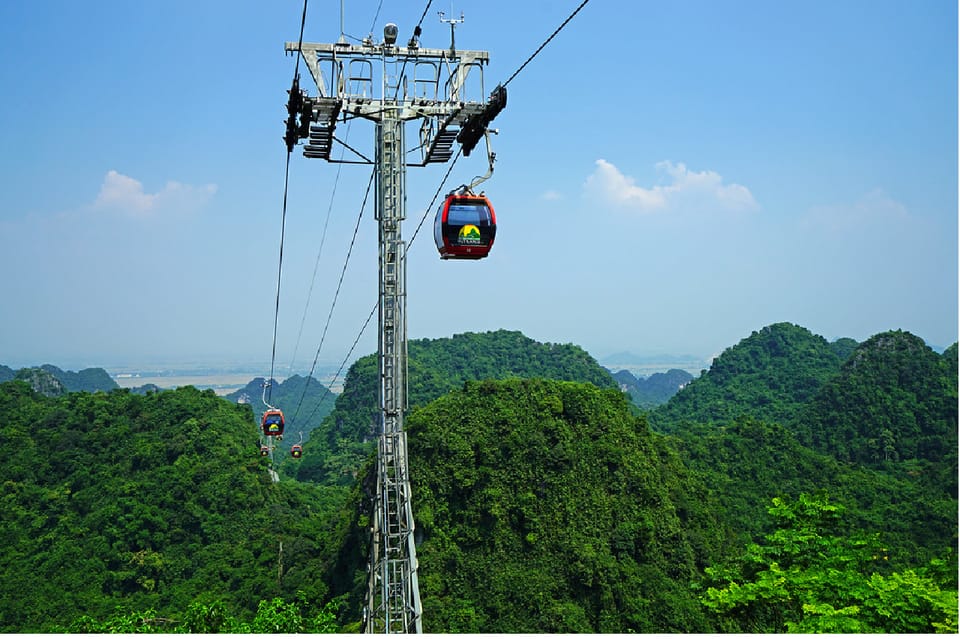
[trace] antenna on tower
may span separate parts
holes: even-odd
[[[344,24],[344,0],[340,0],[340,36],[336,44],[343,45],[348,45],[345,35]]]
[[[452,18],[448,19],[444,19],[444,12],[439,10],[440,21],[446,23],[450,24],[451,36],[451,42],[450,51],[451,55],[455,55],[455,28],[456,24],[464,22],[464,15],[462,11],[459,19]]]

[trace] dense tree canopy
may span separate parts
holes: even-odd
[[[910,334],[893,330],[859,344],[845,339],[830,343],[795,325],[777,324],[756,332],[717,358],[712,368],[649,416],[656,431],[590,356],[576,346],[539,344],[509,330],[411,342],[408,432],[425,630],[435,632],[957,632],[957,344],[939,356]],[[253,410],[190,387],[141,395],[122,390],[46,397],[19,380],[0,384],[0,479],[4,486],[0,535],[0,632],[319,632],[358,629],[366,580],[373,442],[377,434],[377,361],[369,355],[353,363],[335,409],[312,435],[303,460],[286,459],[279,483],[270,481]],[[36,368],[30,382],[54,378],[52,372]],[[303,378],[291,378],[292,395],[301,395]]]
[[[0,582],[0,632],[42,631],[67,624],[84,614],[103,618],[120,605],[133,609],[153,609],[166,618],[182,612],[200,595],[219,598],[233,615],[253,614],[261,600],[292,595],[299,589],[319,603],[327,587],[314,576],[322,571],[323,545],[331,540],[326,520],[310,516],[322,509],[322,495],[308,486],[271,482],[256,449],[256,428],[249,407],[235,405],[190,387],[142,396],[119,390],[108,393],[73,393],[57,398],[45,398],[18,381],[0,385],[0,445],[5,463],[0,466],[4,518],[0,519],[0,551],[6,575]]]
[[[817,495],[801,494],[796,501],[774,498],[768,512],[775,522],[775,530],[766,536],[764,544],[749,544],[740,558],[723,567],[707,568],[708,584],[702,598],[705,605],[723,618],[725,629],[739,632],[842,633],[957,633],[958,599],[956,588],[942,589],[940,583],[944,562],[933,562],[930,567],[893,572],[883,569],[890,556],[877,536],[854,531],[844,521],[844,510],[821,493]]]
[[[827,382],[793,420],[801,442],[841,460],[871,465],[900,460],[919,460],[940,461],[950,457],[956,460],[957,438],[957,371],[954,348],[952,363],[949,354],[939,356],[919,338],[903,331],[892,331],[876,335],[859,346],[845,363],[840,373]]]
[[[411,415],[408,424],[415,508],[423,539],[418,552],[422,569],[421,586],[426,632],[599,632],[705,631],[710,628],[685,585],[697,575],[696,554],[705,538],[716,532],[718,526],[681,466],[675,465],[641,418],[634,418],[623,394],[583,384],[542,380],[473,381]],[[678,508],[677,496],[681,494],[686,508]]]
[[[271,406],[283,410],[285,414],[285,429],[297,442],[301,433],[306,441],[313,431],[333,408],[337,395],[317,380],[308,376],[293,375],[282,382],[271,380],[271,385],[265,388],[266,378],[256,377],[244,387],[224,396],[227,400],[248,403],[254,414],[259,417],[268,408],[263,400],[265,395]]]
[[[655,373],[646,378],[638,379],[627,370],[621,370],[612,375],[623,390],[628,393],[635,404],[641,408],[650,409],[665,403],[687,384],[694,379],[692,375],[686,371],[678,369],[671,369],[664,373]]]
[[[650,413],[651,426],[662,432],[672,432],[683,423],[720,424],[731,422],[739,417],[748,416],[766,421],[788,423],[806,402],[810,400],[825,381],[839,372],[846,346],[835,348],[823,338],[801,327],[787,323],[777,323],[754,332],[736,345],[725,350],[701,376],[688,384],[668,402]]]
[[[471,380],[521,378],[534,377],[591,383],[601,388],[617,388],[612,376],[587,353],[577,346],[539,343],[515,331],[500,330],[491,332],[458,334],[451,338],[411,340],[408,349],[408,402],[411,408],[426,404]],[[371,354],[358,359],[348,370],[343,392],[337,399],[335,408],[314,434],[314,438],[305,449],[305,457],[299,467],[297,476],[299,480],[346,486],[353,482],[376,437],[379,412],[377,392],[378,386],[377,355]]]

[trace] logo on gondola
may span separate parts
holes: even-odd
[[[458,235],[458,244],[463,245],[480,245],[483,243],[481,237],[480,232],[477,226],[471,224],[467,224],[460,228]]]

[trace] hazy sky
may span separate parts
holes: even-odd
[[[832,340],[903,328],[940,347],[958,340],[957,2],[951,1],[592,0],[509,86],[508,108],[495,120],[496,173],[484,186],[497,211],[498,235],[491,257],[480,262],[441,262],[426,225],[409,249],[408,327],[410,339],[507,328],[544,342],[577,343],[599,359],[617,351],[711,357],[767,324],[788,320]],[[296,60],[284,54],[284,42],[298,39],[302,1],[0,1],[0,171],[0,267],[0,363],[16,366],[48,362],[75,367],[174,362],[269,362],[271,357],[286,149],[282,142],[286,97]],[[303,158],[298,148],[291,162],[276,366],[308,370],[317,352],[371,169]],[[466,17],[455,33],[458,48],[487,50],[486,91],[510,76],[580,1],[441,0],[432,4],[423,23],[422,46],[445,49],[450,31],[436,13]],[[344,358],[377,298],[376,226],[370,198],[319,360],[336,364]],[[358,39],[395,21],[405,42],[427,4],[421,0],[350,0],[344,19],[344,33]],[[405,237],[410,238],[448,167],[409,168]],[[340,1],[309,1],[305,41],[334,43],[340,35]],[[373,156],[374,125],[360,121],[338,128],[337,135]],[[457,162],[449,186],[460,185],[486,169],[479,151]],[[358,345],[355,356],[376,351],[375,319]]]

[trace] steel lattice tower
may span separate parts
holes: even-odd
[[[405,167],[447,162],[452,157],[454,141],[459,141],[467,155],[484,133],[489,122],[505,104],[505,91],[499,86],[488,103],[484,98],[483,67],[490,59],[485,51],[455,51],[452,38],[450,49],[423,49],[414,35],[406,47],[396,45],[397,26],[388,23],[381,43],[368,38],[358,46],[341,41],[335,44],[285,43],[287,53],[301,51],[319,93],[310,98],[295,79],[289,99],[286,141],[290,150],[301,139],[306,139],[303,155],[328,161],[376,165],[376,214],[379,236],[379,394],[380,415],[376,491],[373,508],[368,589],[364,623],[365,632],[422,632],[411,488],[404,421],[407,397],[406,246],[401,234],[401,223],[405,218]],[[375,152],[372,160],[333,136],[337,123],[359,117],[375,123]],[[420,162],[408,163],[404,143],[406,122],[419,119]],[[331,158],[331,151],[338,142],[351,154],[346,158]]]

